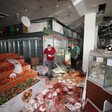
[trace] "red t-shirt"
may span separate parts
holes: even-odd
[[[50,55],[54,55],[52,54],[56,53],[56,51],[54,47],[51,47],[51,48],[50,52],[47,47],[44,51],[44,54],[48,55],[47,56],[47,61],[53,61],[54,60],[54,56],[50,57]]]

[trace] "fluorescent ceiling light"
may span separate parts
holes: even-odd
[[[0,12],[0,16],[8,16],[10,15]]]
[[[56,5],[56,7],[59,7],[59,5]]]
[[[81,2],[83,0],[75,0],[75,2],[73,2],[74,6],[75,6]]]

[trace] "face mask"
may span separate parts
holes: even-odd
[[[52,49],[47,49],[50,51]]]
[[[74,48],[73,46],[72,49]]]

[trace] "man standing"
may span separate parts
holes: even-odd
[[[78,56],[78,51],[77,46],[74,46],[74,44],[71,44],[70,53],[71,51],[71,67],[72,71],[74,69],[76,69],[76,65]]]
[[[54,56],[56,55],[56,51],[54,47],[51,47],[50,43],[44,51],[43,60],[45,64],[45,56],[47,56],[47,60],[46,64],[48,65],[48,76],[50,80],[52,77],[52,71],[54,60]]]

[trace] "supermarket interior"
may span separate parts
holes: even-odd
[[[0,112],[112,112],[112,0],[9,0],[0,1]]]

